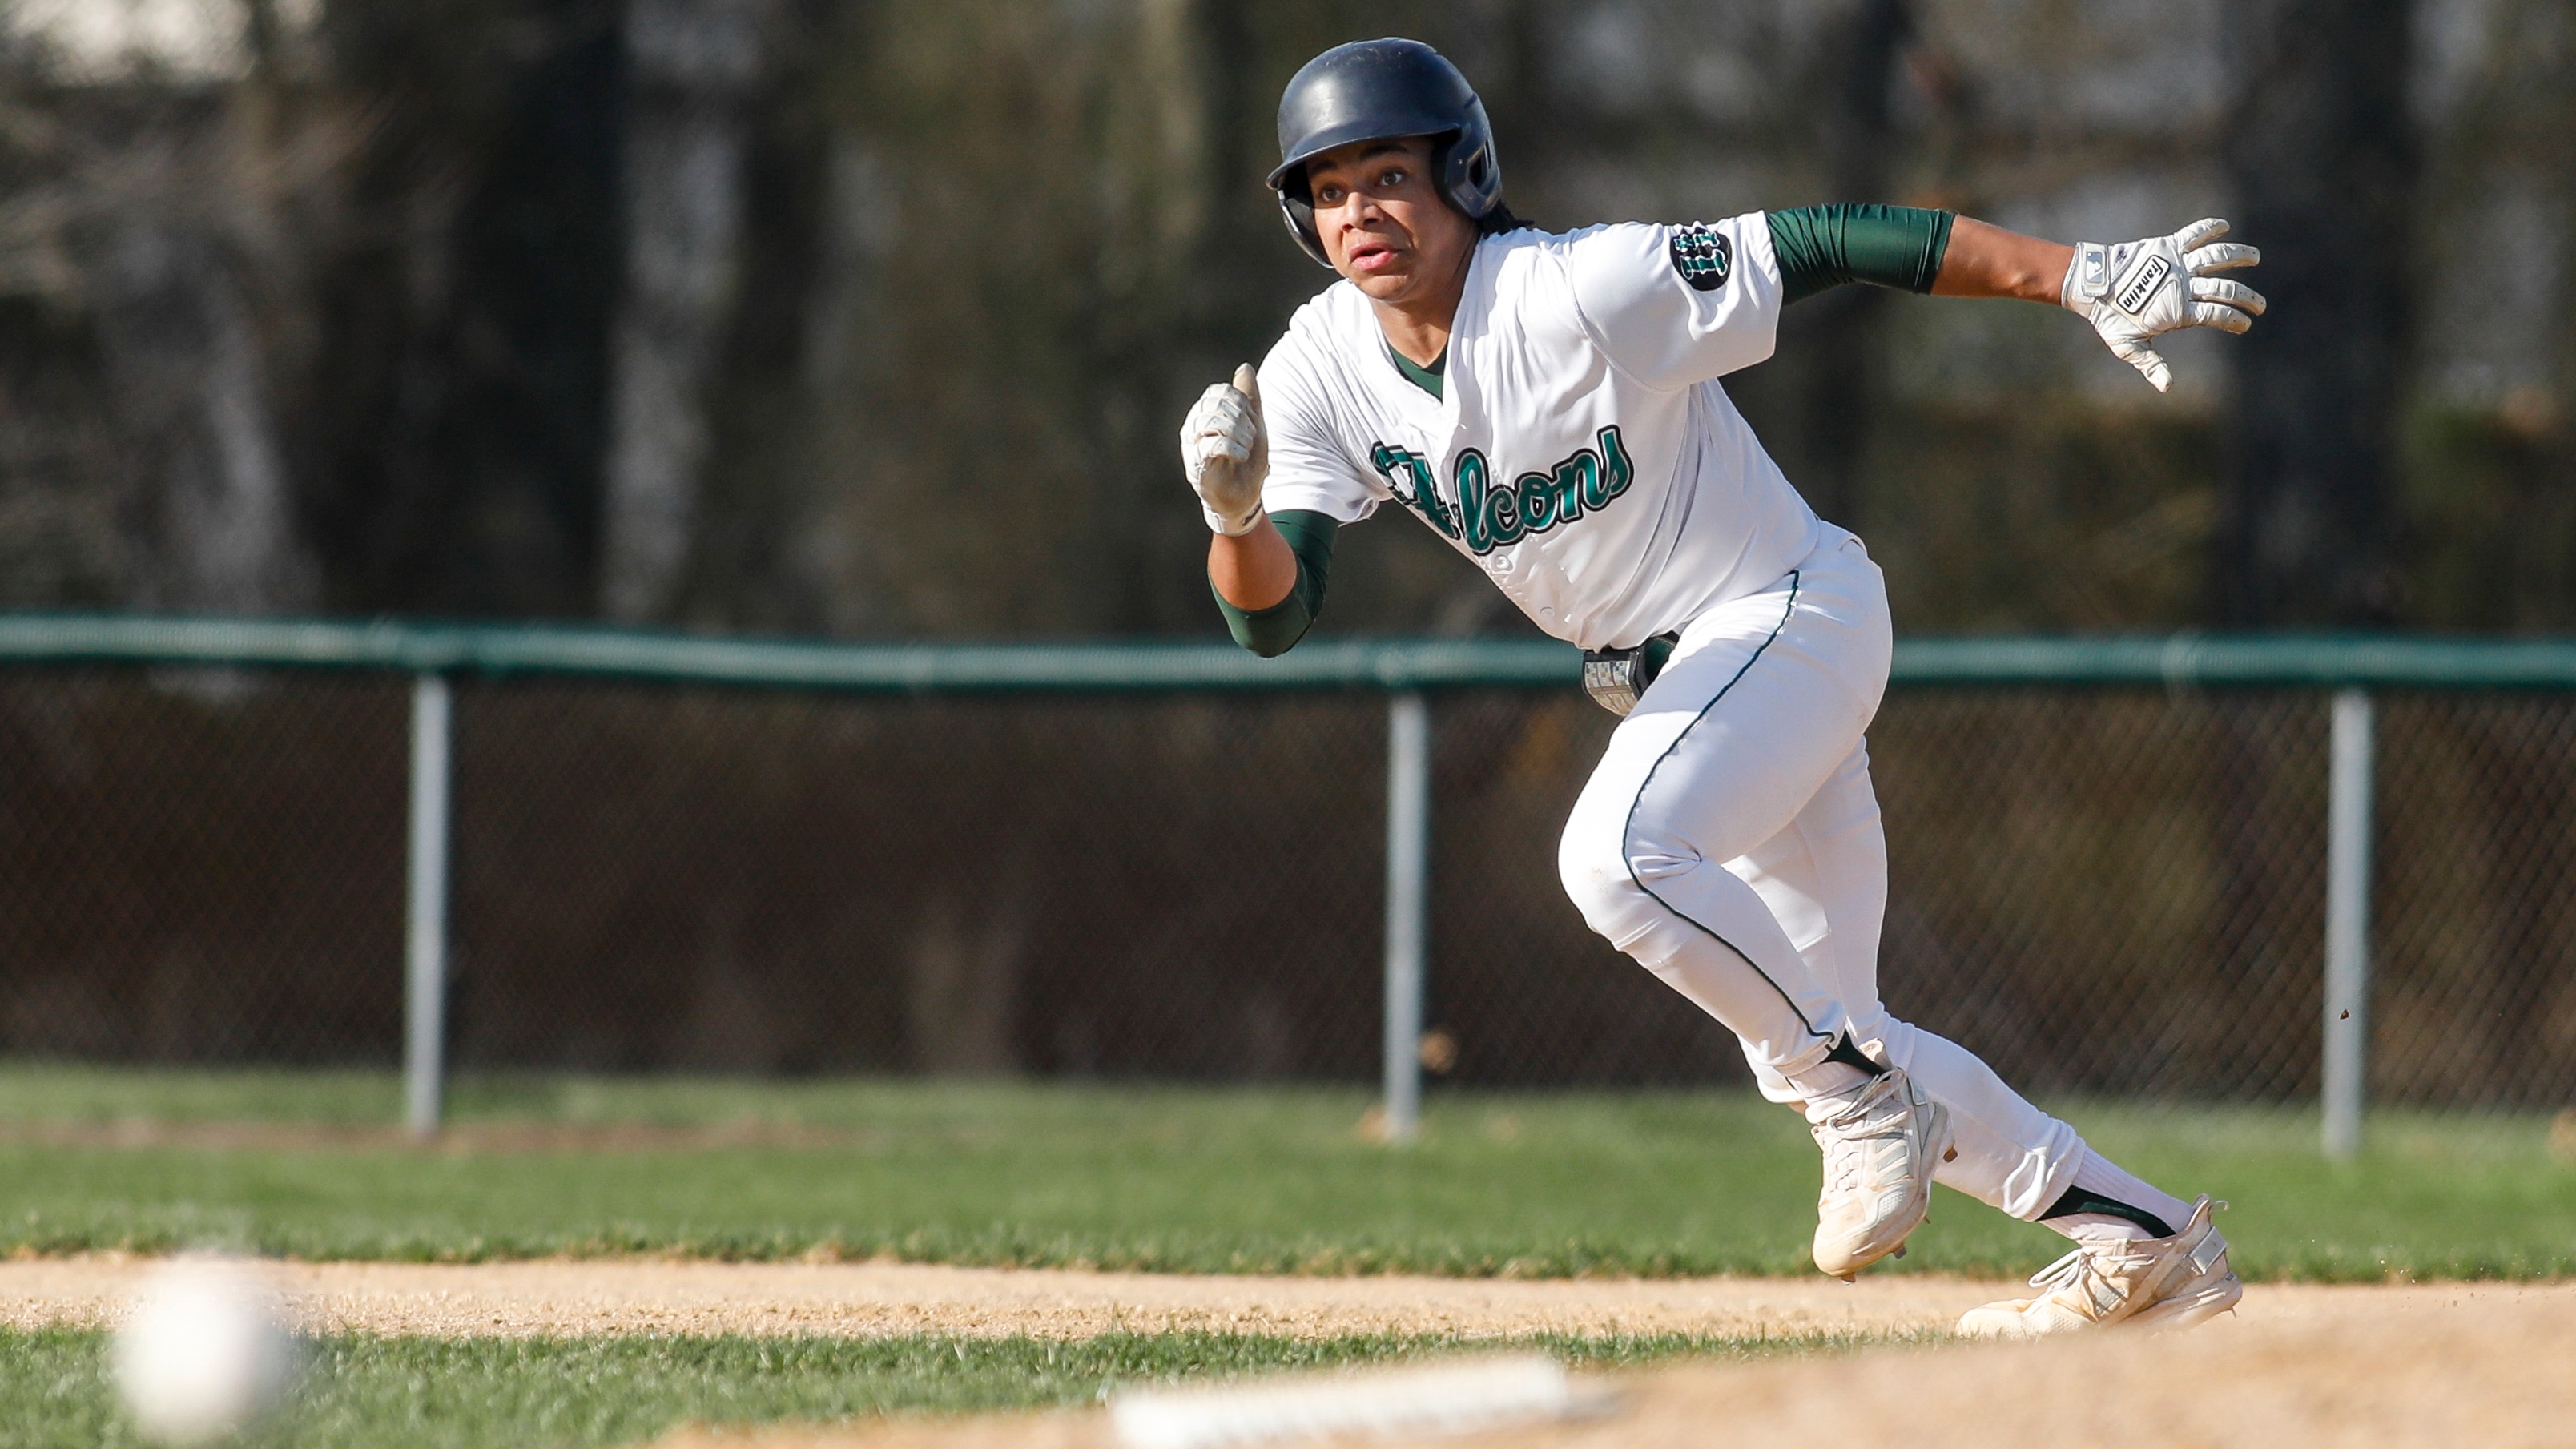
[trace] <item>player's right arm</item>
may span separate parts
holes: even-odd
[[[1218,605],[1236,642],[1263,657],[1275,657],[1300,641],[1321,611],[1338,523],[1326,514],[1292,508],[1267,517],[1260,526],[1237,539],[1218,534],[1211,540],[1209,577]]]
[[[1213,532],[1207,565],[1212,590],[1236,642],[1265,658],[1284,653],[1303,637],[1321,609],[1338,522],[1330,513],[1289,507],[1273,515],[1263,506],[1270,448],[1256,374],[1248,365],[1238,368],[1232,383],[1211,386],[1187,416],[1181,438],[1184,469]]]

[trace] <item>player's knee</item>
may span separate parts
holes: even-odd
[[[1614,855],[1605,859],[1599,852],[1568,851],[1560,855],[1560,877],[1567,894],[1593,928],[1608,936],[1607,918],[1620,914],[1627,896],[1638,891]]]
[[[1655,903],[1632,875],[1618,832],[1584,828],[1588,824],[1579,816],[1568,828],[1560,844],[1560,877],[1565,890],[1591,928],[1623,949],[1644,930]]]

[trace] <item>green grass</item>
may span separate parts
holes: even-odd
[[[1089,1403],[1116,1386],[1428,1357],[1470,1346],[1431,1337],[1354,1337],[1314,1342],[1229,1334],[1110,1334],[1078,1342],[921,1336],[881,1339],[698,1337],[449,1340],[355,1336],[322,1341],[289,1408],[252,1441],[262,1446],[410,1446],[414,1449],[604,1445],[646,1440],[685,1422],[724,1424],[1040,1408]],[[119,1410],[105,1367],[104,1336],[81,1331],[0,1332],[0,1449],[119,1449],[139,1442]],[[1584,1367],[1623,1367],[1684,1355],[1705,1359],[1741,1358],[1815,1344],[1670,1335],[1607,1339],[1532,1338],[1471,1347],[1539,1349]]]
[[[0,1252],[225,1247],[312,1258],[462,1259],[643,1250],[758,1259],[806,1254],[1183,1271],[1516,1273],[1804,1273],[1816,1169],[1814,1150],[1793,1114],[1735,1093],[1435,1096],[1420,1144],[1390,1150],[1355,1130],[1369,1098],[1346,1090],[501,1077],[460,1082],[453,1117],[462,1124],[758,1124],[830,1134],[825,1144],[572,1152],[317,1142],[221,1150],[45,1142],[23,1124],[148,1120],[381,1124],[398,1116],[398,1085],[386,1074],[142,1072],[20,1065],[0,1069]],[[2314,1115],[2258,1108],[2178,1109],[2072,1103],[2067,1112],[2100,1148],[2172,1189],[2233,1199],[2223,1223],[2248,1276],[2329,1279],[2556,1276],[2576,1273],[2576,1168],[2552,1158],[2546,1117],[2382,1114],[2361,1161],[2332,1167],[2318,1158]],[[1901,1270],[2026,1274],[2063,1246],[2053,1235],[1944,1192]]]

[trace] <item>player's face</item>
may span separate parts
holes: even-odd
[[[1443,200],[1431,179],[1432,143],[1427,137],[1358,142],[1327,152],[1307,164],[1317,234],[1336,269],[1376,302],[1403,302],[1414,292],[1442,288],[1458,274],[1475,241],[1474,223]]]

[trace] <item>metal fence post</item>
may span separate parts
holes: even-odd
[[[417,1136],[437,1132],[442,1114],[446,977],[446,932],[450,810],[451,706],[449,682],[438,673],[417,674],[412,711],[410,825],[406,952],[405,1077],[407,1126]]]
[[[2323,1052],[2323,1151],[2331,1158],[2348,1158],[2360,1149],[2365,1092],[2372,847],[2374,726],[2372,698],[2359,688],[2337,692],[2332,705]]]
[[[1419,691],[1395,693],[1390,702],[1387,828],[1387,909],[1385,934],[1384,1041],[1384,1108],[1387,1139],[1392,1142],[1410,1141],[1418,1129],[1430,818],[1430,730],[1426,700]]]

